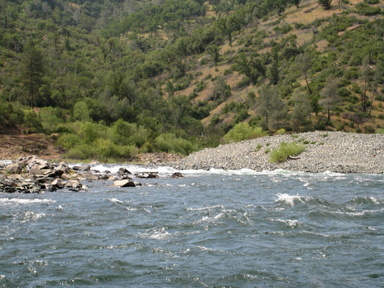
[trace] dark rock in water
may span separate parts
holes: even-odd
[[[71,180],[66,183],[65,188],[67,188],[71,191],[80,192],[78,191],[82,190],[83,186],[80,182],[81,181],[75,180]]]
[[[90,165],[86,164],[86,165],[77,166],[73,166],[72,169],[76,171],[90,171],[91,168]]]
[[[159,178],[158,173],[159,172],[141,172],[143,173],[138,173],[134,175],[138,178],[144,179],[148,179]]]
[[[177,172],[176,172],[172,174],[171,177],[172,178],[180,178],[185,177],[181,174],[183,173]]]
[[[130,172],[130,171],[123,167],[119,168],[119,169],[117,173],[119,175],[133,174]]]
[[[121,187],[134,187],[139,186],[135,184],[138,184],[128,179],[123,179],[125,180],[120,180],[114,181],[114,186]]]

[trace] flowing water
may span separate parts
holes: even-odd
[[[170,179],[171,168],[159,167],[160,179],[142,180],[143,186],[136,188],[110,188],[111,182],[96,182],[86,183],[90,188],[87,192],[60,191],[42,194],[0,194],[0,287],[373,287],[384,287],[384,175],[341,174],[325,173],[319,174],[297,173],[282,171],[259,173],[247,170],[235,171],[184,171],[184,178]]]

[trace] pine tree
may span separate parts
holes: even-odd
[[[44,67],[43,53],[40,49],[36,47],[34,43],[30,42],[26,46],[24,50],[24,54],[22,60],[22,67],[21,71],[22,81],[25,91],[27,97],[26,102],[32,107],[38,104],[39,90],[43,83]]]

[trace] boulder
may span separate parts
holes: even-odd
[[[117,173],[118,177],[121,179],[125,179],[129,180],[131,179],[129,175],[133,174],[125,168],[122,167],[121,169],[120,167]]]
[[[50,184],[58,189],[60,189],[64,188],[65,185],[64,184],[62,180],[57,178],[58,179],[53,180]]]
[[[86,164],[85,165],[75,166],[74,165],[72,169],[76,171],[90,171],[91,168],[90,165]]]
[[[122,179],[124,180],[120,180],[114,181],[114,186],[121,187],[121,188],[124,187],[134,187],[139,186],[135,184],[138,184],[134,182],[129,179]]]
[[[5,170],[6,175],[7,174],[20,174],[22,171],[22,166],[17,163],[11,163],[7,165],[6,165],[4,170]]]
[[[71,180],[69,181],[65,184],[65,188],[67,188],[71,191],[80,192],[78,191],[82,190],[83,186],[80,182],[81,181],[75,180]]]
[[[176,172],[172,174],[171,177],[172,178],[178,178],[185,177],[181,174],[183,173],[177,172]]]

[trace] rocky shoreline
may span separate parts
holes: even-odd
[[[121,188],[142,186],[143,184],[138,180],[145,179],[160,178],[157,172],[143,172],[134,174],[129,171],[122,165],[116,173],[112,173],[108,171],[101,172],[91,168],[89,164],[70,166],[63,162],[59,163],[51,163],[36,156],[25,156],[9,163],[0,164],[0,192],[9,193],[36,193],[53,192],[62,189],[77,192],[88,190],[88,186],[83,182],[91,182],[95,180],[101,181],[105,181],[106,185]],[[174,178],[184,177],[180,172],[175,172],[169,177]]]
[[[299,171],[317,173],[326,172],[384,174],[384,135],[376,134],[361,134],[341,132],[308,132],[289,135],[279,135],[263,137],[231,144],[221,145],[215,148],[207,148],[192,154],[185,158],[173,156],[169,158],[159,154],[153,162],[153,155],[145,160],[155,165],[166,164],[161,159],[174,160],[166,165],[179,170],[199,169],[208,170],[214,168],[218,169],[231,170],[249,169],[257,171],[270,171],[280,169],[291,171]],[[107,172],[101,173],[93,169],[87,164],[71,167],[64,163],[53,163],[35,156],[27,156],[6,164],[0,164],[0,192],[15,193],[13,192],[32,193],[52,192],[61,189],[66,189],[72,191],[83,191],[89,188],[81,182],[94,180],[109,181],[107,185],[118,187],[134,187],[143,185],[137,179],[157,178],[158,174],[154,172],[143,173],[132,175],[126,168],[121,167],[116,175]],[[304,146],[306,150],[296,157],[290,157],[282,163],[270,163],[270,152],[278,148],[283,143],[292,143],[293,141]],[[177,172],[170,177],[184,177],[181,173]]]
[[[300,171],[318,173],[327,171],[341,173],[357,173],[380,174],[384,173],[384,135],[376,134],[363,134],[340,132],[321,132],[317,131],[287,135],[279,135],[263,137],[231,144],[221,145],[215,148],[209,148],[196,152],[181,160],[172,164],[172,167],[182,170],[193,169],[209,169],[213,168],[229,170],[250,169],[257,171],[268,171],[280,169],[292,171]],[[282,163],[271,163],[269,159],[270,155],[270,151],[279,147],[282,142],[288,143],[295,142],[303,144],[306,150],[297,157],[293,157]]]

